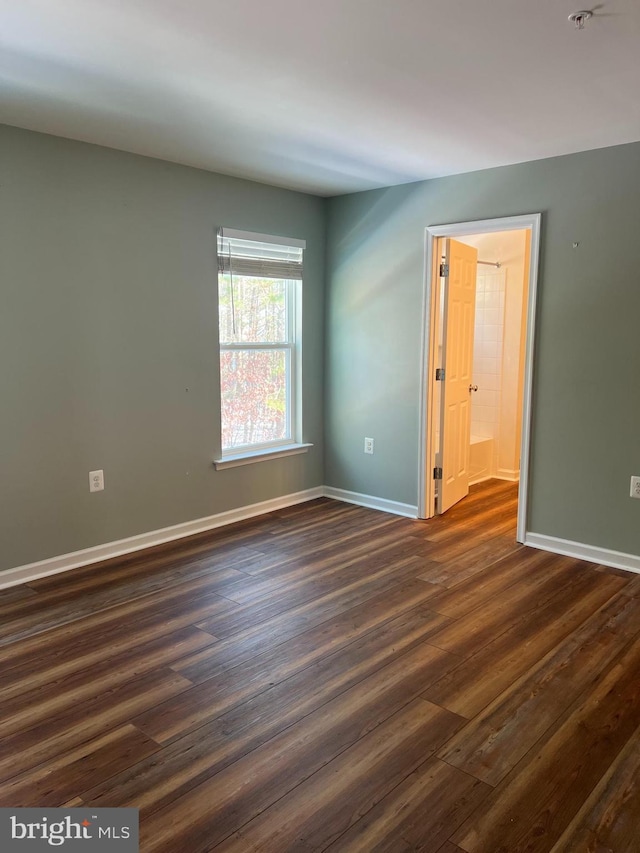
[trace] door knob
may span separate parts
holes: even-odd
[[[477,392],[478,390],[478,385],[476,384],[469,384],[469,392]]]

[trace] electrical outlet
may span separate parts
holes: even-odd
[[[373,455],[374,451],[374,439],[369,437],[365,437],[364,442],[364,453]]]
[[[89,482],[90,492],[96,492],[104,490],[104,470],[98,470],[89,472]]]
[[[630,496],[633,498],[640,498],[640,476],[631,476],[630,487]]]

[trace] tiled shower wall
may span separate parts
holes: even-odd
[[[504,335],[505,295],[505,270],[494,269],[479,274],[477,279],[474,348],[473,381],[479,388],[472,396],[471,433],[476,436],[499,438],[500,411],[500,392],[502,381],[502,356]]]

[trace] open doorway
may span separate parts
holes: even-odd
[[[468,493],[469,486],[491,477],[519,483],[517,540],[522,541],[525,533],[530,433],[531,386],[540,214],[428,228],[426,246],[425,318],[423,340],[423,384],[419,516],[425,519],[442,513]]]

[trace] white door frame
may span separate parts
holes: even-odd
[[[421,344],[418,503],[418,518],[431,518],[434,514],[435,488],[432,467],[434,456],[434,431],[430,426],[434,398],[436,325],[437,319],[436,300],[438,293],[437,259],[436,242],[439,237],[459,238],[466,235],[530,229],[531,238],[523,398],[520,475],[518,499],[517,540],[523,543],[526,532],[531,428],[533,361],[535,338],[535,324],[539,261],[541,213],[426,227],[425,232],[425,260]]]

